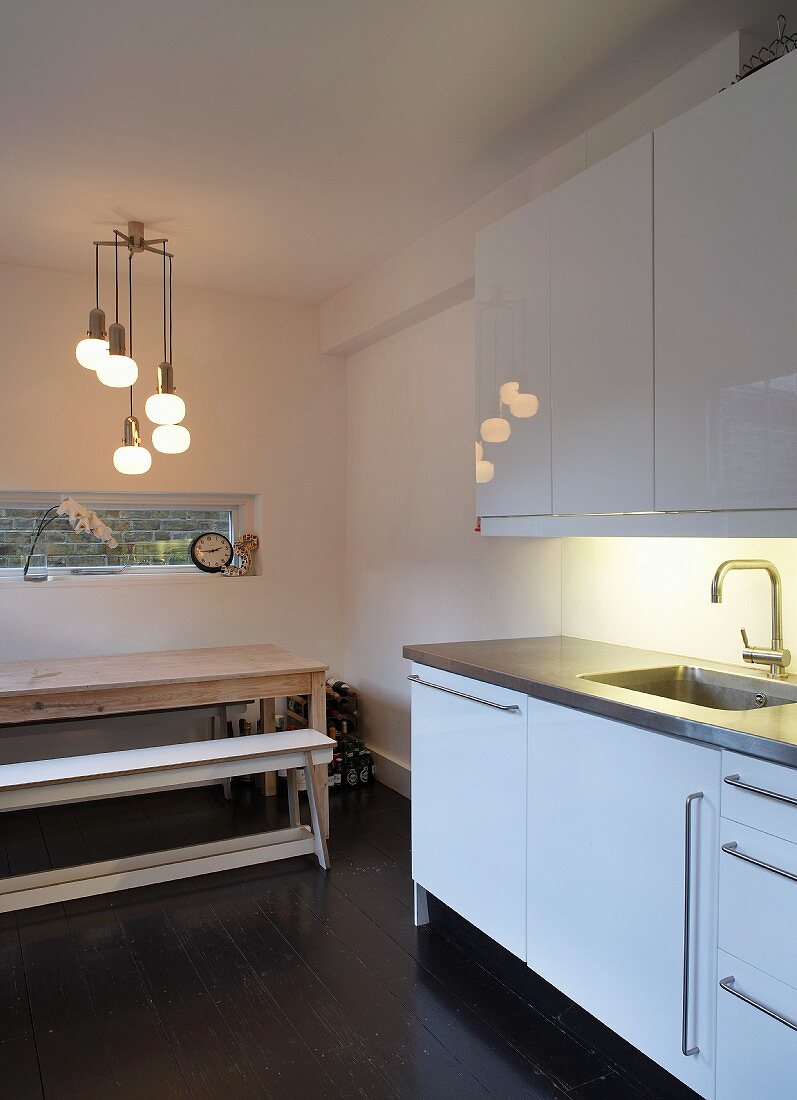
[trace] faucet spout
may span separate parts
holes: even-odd
[[[748,646],[745,631],[742,631],[745,647],[742,658],[749,663],[766,664],[770,669],[769,675],[773,678],[783,678],[787,676],[786,669],[791,659],[790,653],[783,648],[782,625],[782,584],[779,571],[773,563],[762,559],[731,559],[723,562],[719,565],[712,580],[711,589],[711,602],[716,605],[722,602],[724,580],[729,572],[737,570],[763,570],[769,575],[771,585],[772,636],[770,649]]]

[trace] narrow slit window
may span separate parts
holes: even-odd
[[[112,549],[83,532],[74,532],[66,517],[59,517],[41,533],[35,548],[35,564],[53,574],[106,573],[193,569],[189,554],[190,545],[197,536],[206,532],[219,532],[234,542],[239,502],[215,505],[196,505],[178,501],[153,505],[138,502],[125,505],[114,503],[104,505],[100,499],[81,498],[81,502],[94,509],[110,528],[119,545]],[[9,575],[22,570],[43,511],[56,499],[45,504],[0,502],[0,574]]]

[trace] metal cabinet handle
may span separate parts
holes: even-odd
[[[692,830],[692,804],[703,797],[703,791],[689,794],[685,801],[684,881],[683,983],[682,988],[682,1022],[681,1049],[684,1056],[698,1055],[700,1047],[688,1047],[689,1017],[690,983],[691,909]]]
[[[417,674],[408,675],[407,679],[418,684],[489,707],[505,712],[513,713],[517,713],[521,710],[518,704],[506,705],[487,700],[434,683],[424,680]]]
[[[797,874],[785,870],[776,866],[757,859],[739,850],[736,842],[732,842],[722,845],[722,851],[744,861],[792,881],[797,882]]]
[[[779,1014],[773,1010],[763,1005],[734,987],[735,977],[731,975],[719,981],[720,987],[745,1003],[755,1008],[771,1018],[788,1027],[793,1030],[797,1031],[797,1023]]]
[[[742,782],[738,773],[724,777],[724,783],[735,787],[744,790],[785,803],[790,805],[797,806],[797,798],[795,798]]]

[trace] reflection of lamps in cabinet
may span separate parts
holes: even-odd
[[[509,403],[510,411],[514,417],[523,419],[533,417],[539,411],[539,403],[538,399],[534,394],[528,393],[517,393]]]
[[[498,416],[489,416],[480,422],[480,435],[483,442],[498,444],[506,441],[511,436],[511,425],[504,411],[506,407],[514,418],[523,419],[531,418],[539,411],[539,400],[534,394],[521,392],[520,387],[517,349],[522,354],[525,348],[525,301],[505,299],[499,287],[490,302],[479,307],[477,315],[477,348],[479,365],[483,370],[487,363],[487,356],[491,335],[493,391],[498,393]],[[483,455],[477,458],[477,483],[493,480],[495,466],[487,461],[488,470],[478,465],[485,462]],[[499,377],[516,379],[498,383]],[[492,333],[487,332],[487,324],[492,322]],[[479,401],[481,412],[481,390],[480,386]]]
[[[485,368],[489,343],[492,345],[492,366],[493,386],[497,386],[499,347],[499,317],[507,307],[511,314],[511,306],[516,303],[504,303],[500,289],[495,292],[491,302],[478,308],[477,319],[477,354],[480,367]],[[488,416],[480,421],[480,438],[487,443],[501,443],[506,441],[511,433],[510,423],[503,414],[502,400],[499,396],[497,415]],[[490,321],[492,325],[491,341],[486,330]],[[480,412],[483,405],[480,386],[479,399]]]
[[[492,480],[494,476],[495,470],[493,463],[484,459],[484,451],[482,443],[478,441],[475,444],[475,459],[476,481],[480,484],[486,483]]]
[[[508,419],[507,421],[503,416],[486,418],[481,424],[480,428],[482,440],[489,443],[501,443],[506,441],[510,437],[511,429]]]

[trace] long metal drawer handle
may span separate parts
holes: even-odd
[[[735,787],[744,790],[785,803],[790,805],[797,806],[797,798],[792,797],[742,782],[738,773],[724,777],[724,783]]]
[[[785,870],[776,866],[757,859],[739,850],[736,842],[732,842],[722,845],[722,851],[737,858],[790,880],[797,883],[797,874]]]
[[[684,913],[683,956],[682,1015],[681,1049],[684,1056],[698,1055],[700,1047],[696,1046],[689,1048],[688,1043],[690,986],[691,904],[692,826],[692,806],[695,801],[703,798],[703,791],[689,794],[685,801],[685,836],[684,859]]]
[[[506,705],[487,700],[421,679],[417,674],[408,675],[407,679],[411,681],[436,690],[493,708],[501,711],[515,713],[519,712],[520,708],[518,705]]]
[[[757,1009],[766,1015],[793,1030],[797,1031],[797,1023],[781,1015],[753,999],[734,987],[735,977],[731,975],[719,981],[719,986],[745,1003]]]

